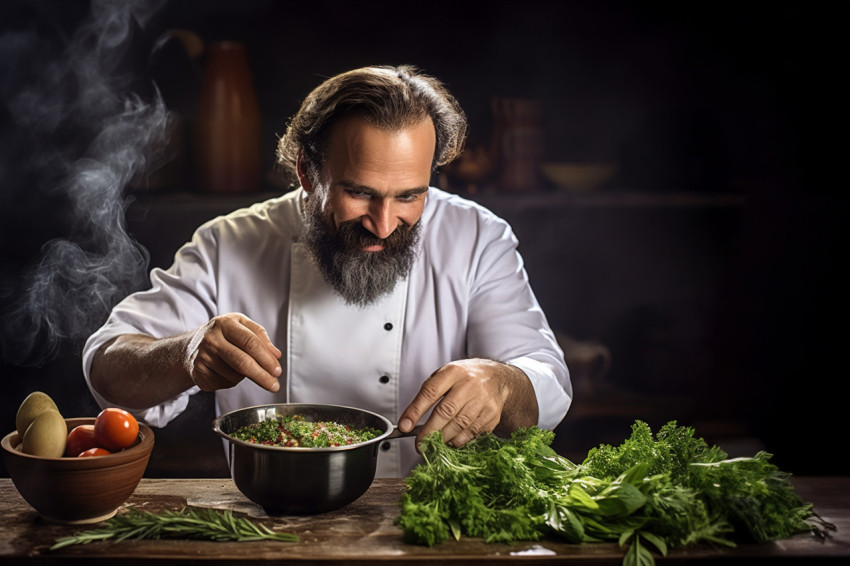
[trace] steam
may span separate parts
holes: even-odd
[[[35,151],[26,151],[27,163],[5,163],[0,170],[3,216],[17,214],[11,208],[25,191],[41,190],[41,201],[61,203],[69,221],[69,233],[45,242],[37,259],[16,273],[0,272],[1,327],[0,354],[5,362],[22,366],[39,366],[54,358],[65,343],[77,349],[105,320],[112,306],[130,292],[145,287],[149,257],[147,251],[127,234],[124,214],[129,201],[124,190],[138,172],[155,168],[156,149],[164,144],[169,115],[157,90],[151,87],[151,102],[130,91],[133,75],[123,70],[135,31],[144,27],[163,2],[92,1],[88,18],[69,38],[58,55],[44,53],[44,40],[33,31],[9,33],[0,38],[0,52],[12,63],[4,73],[1,93],[15,132],[25,133]],[[23,65],[33,65],[35,60],[39,72],[25,71]],[[11,173],[21,167],[25,173]],[[44,219],[34,215],[33,223]]]

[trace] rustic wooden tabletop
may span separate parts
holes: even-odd
[[[509,544],[486,544],[480,539],[465,538],[429,548],[404,543],[400,529],[393,524],[399,513],[397,502],[404,488],[403,480],[377,479],[363,497],[339,510],[315,515],[270,517],[241,494],[230,479],[143,479],[125,505],[149,511],[178,510],[187,505],[230,510],[253,517],[277,530],[294,533],[301,539],[297,542],[222,542],[171,540],[133,540],[70,546],[56,551],[48,550],[56,539],[88,527],[50,523],[44,520],[21,498],[10,479],[3,477],[0,481],[0,564],[153,564],[162,565],[200,563],[204,564],[269,563],[284,561],[288,564],[375,564],[388,565],[414,562],[428,564],[502,564],[522,562],[592,562],[596,564],[621,564],[623,552],[615,544],[601,543],[573,545],[555,539]],[[670,564],[684,561],[706,563],[718,560],[793,559],[804,561],[830,559],[845,561],[850,559],[850,477],[803,477],[794,479],[803,500],[812,502],[820,515],[838,527],[830,539],[821,541],[807,534],[763,545],[741,545],[733,549],[699,546],[670,552],[661,563]]]

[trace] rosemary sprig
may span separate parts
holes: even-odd
[[[246,542],[250,541],[267,540],[286,542],[296,542],[300,539],[294,534],[274,531],[262,524],[257,524],[246,518],[235,517],[229,509],[221,512],[211,509],[185,507],[179,511],[165,511],[161,513],[153,513],[130,508],[128,512],[111,518],[100,527],[81,531],[70,536],[58,538],[49,550],[56,550],[67,546],[107,540],[120,541],[130,539],[191,539]]]

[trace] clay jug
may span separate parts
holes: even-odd
[[[494,120],[492,147],[492,154],[499,162],[499,185],[502,190],[510,192],[535,190],[540,186],[540,167],[544,150],[543,110],[541,101],[535,99],[493,98],[492,105]]]
[[[206,58],[199,102],[195,136],[198,190],[212,192],[246,192],[259,191],[261,184],[261,115],[245,46],[241,42],[211,42],[206,47]]]

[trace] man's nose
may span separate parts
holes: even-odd
[[[388,199],[374,199],[370,202],[369,213],[364,217],[363,226],[380,239],[385,239],[398,227],[398,220],[393,213],[392,208],[392,202]]]

